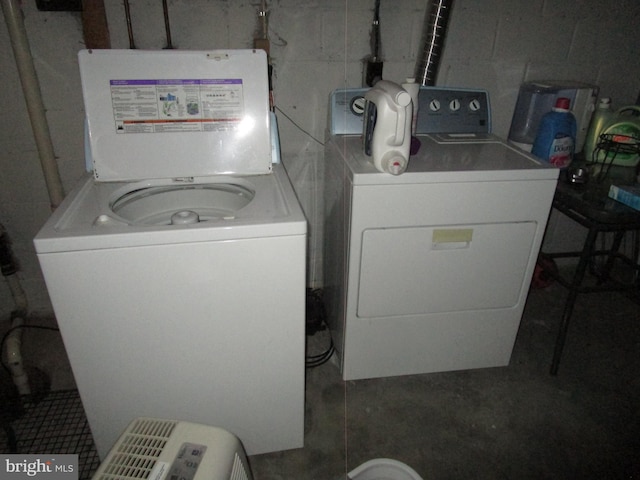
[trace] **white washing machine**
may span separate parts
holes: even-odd
[[[407,169],[401,176],[380,172],[363,152],[362,128],[363,90],[351,89],[336,91],[332,96],[330,122],[325,154],[325,218],[324,273],[327,314],[344,380],[502,366],[509,362],[555,190],[558,170],[511,146],[490,134],[489,100],[486,92],[422,87],[419,93],[418,134],[420,149],[410,157]]]
[[[137,416],[154,416],[219,426],[237,434],[249,454],[303,447],[304,414],[305,282],[306,222],[283,166],[279,162],[276,127],[269,110],[266,54],[260,50],[210,51],[104,51],[81,51],[79,58],[88,128],[87,144],[94,175],[82,181],[50,218],[33,241],[99,455],[103,459],[125,427]]]

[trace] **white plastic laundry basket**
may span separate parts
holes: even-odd
[[[347,474],[350,480],[423,480],[423,478],[409,466],[401,462],[392,459],[382,458],[369,460]]]

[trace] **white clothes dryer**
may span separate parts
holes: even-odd
[[[277,129],[269,110],[266,54],[257,50],[183,51],[96,50],[79,52],[79,61],[87,119],[87,154],[93,173],[71,192],[33,240],[66,349],[100,457],[104,458],[124,428],[137,416],[158,416],[217,426],[237,434],[250,454],[302,447],[304,423],[306,221],[279,157]]]
[[[325,156],[325,214],[324,275],[327,315],[344,380],[501,366],[509,363],[555,189],[559,170],[491,135],[487,92],[424,87],[419,91],[418,130],[419,150],[410,157],[406,171],[398,176],[379,171],[363,150],[362,115],[366,110],[361,89],[338,90],[332,96]]]

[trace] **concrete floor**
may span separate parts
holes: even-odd
[[[343,382],[334,364],[327,364],[308,371],[305,448],[250,457],[255,480],[334,480],[346,478],[346,472],[373,458],[386,457],[402,461],[414,468],[424,479],[640,479],[640,307],[619,294],[605,293],[579,296],[558,376],[552,377],[548,373],[558,322],[566,293],[558,284],[545,289],[531,291],[509,367]]]
[[[557,284],[545,290],[531,290],[510,367],[343,382],[336,365],[329,363],[307,371],[305,448],[249,457],[255,480],[337,480],[346,478],[346,472],[373,458],[386,457],[406,462],[425,479],[623,479],[640,478],[640,307],[618,294],[595,294],[579,296],[558,376],[553,378],[548,372],[559,319],[566,291]],[[54,390],[74,387],[61,341],[55,338],[56,332],[31,330],[25,333],[25,355],[51,376]],[[321,332],[310,338],[310,350],[322,346],[327,333]]]

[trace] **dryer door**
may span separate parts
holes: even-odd
[[[462,311],[467,310],[509,308],[517,304],[524,281],[524,277],[537,227],[536,222],[513,222],[508,223],[369,229],[363,235],[361,268],[357,315],[361,317],[380,317]]]

